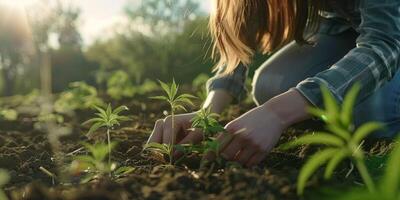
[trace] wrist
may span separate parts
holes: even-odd
[[[308,114],[307,109],[311,104],[306,100],[301,93],[294,89],[292,89],[284,93],[273,98],[262,105],[269,112],[273,113],[284,127],[288,127],[296,123],[309,119],[310,115]]]

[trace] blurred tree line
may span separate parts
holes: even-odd
[[[1,94],[7,96],[15,94],[27,93],[34,88],[40,88],[54,92],[59,92],[65,89],[70,82],[82,81],[105,88],[106,82],[113,73],[121,70],[127,73],[134,84],[140,84],[149,79],[157,79],[169,81],[173,78],[182,83],[190,83],[199,73],[210,73],[213,64],[209,57],[210,40],[207,29],[207,16],[200,8],[198,0],[147,0],[143,1],[133,0],[128,1],[125,11],[128,21],[120,30],[107,39],[101,38],[89,46],[83,47],[81,36],[78,29],[81,12],[78,8],[62,1],[46,0],[38,0],[34,7],[24,10],[8,7],[0,3],[0,52]]]

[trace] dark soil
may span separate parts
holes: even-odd
[[[150,155],[142,153],[142,147],[148,137],[154,123],[166,107],[157,103],[152,103],[145,100],[141,102],[123,102],[131,108],[132,121],[124,124],[112,134],[112,138],[120,143],[113,153],[112,158],[121,165],[136,167],[135,171],[129,175],[113,180],[105,178],[98,179],[88,183],[67,185],[58,183],[53,184],[52,178],[39,170],[41,166],[56,174],[57,170],[52,150],[47,138],[47,132],[40,130],[35,130],[34,125],[35,121],[33,117],[22,116],[15,122],[0,121],[0,167],[8,170],[12,177],[11,182],[5,187],[10,199],[55,200],[61,199],[88,200],[94,199],[98,200],[153,199],[275,199],[300,199],[296,194],[296,179],[299,171],[306,157],[316,149],[306,147],[288,152],[280,152],[276,150],[269,154],[266,160],[258,166],[250,169],[234,165],[210,168],[200,170],[196,167],[190,167],[190,160],[188,166],[182,165],[172,168],[163,168],[160,162]],[[75,155],[84,153],[80,142],[89,140],[84,134],[88,129],[79,125],[82,121],[86,120],[92,115],[92,111],[79,111],[75,118],[69,118],[65,123],[73,128],[73,133],[61,139],[62,147],[63,162],[69,164],[74,154]],[[324,199],[313,194],[319,194],[313,191],[319,186],[353,184],[357,179],[356,175],[344,178],[350,166],[343,165],[333,180],[327,183],[316,176],[310,180],[307,194],[309,198]],[[233,106],[224,116],[222,121],[226,122],[238,116],[253,105]],[[284,135],[281,142],[286,141],[304,132],[308,125],[303,125],[296,128],[291,128]],[[369,149],[379,152],[386,151],[387,143],[377,145],[374,141]]]

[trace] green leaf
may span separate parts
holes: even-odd
[[[325,108],[327,115],[327,120],[333,123],[336,121],[339,114],[339,107],[335,98],[328,88],[324,86],[321,86],[321,89],[324,102]]]
[[[317,108],[311,107],[307,109],[310,114],[314,116],[319,118],[325,122],[327,122],[328,118],[327,119],[327,114],[324,110]]]
[[[300,172],[297,183],[297,192],[300,196],[301,195],[303,194],[306,183],[310,176],[315,173],[316,170],[327,162],[332,156],[336,154],[338,150],[333,148],[329,148],[324,150],[323,150],[315,154],[305,163],[300,171]]]
[[[344,142],[338,137],[334,135],[328,133],[320,132],[316,132],[318,133],[302,136],[300,137],[295,140],[281,145],[279,148],[285,150],[293,148],[297,146],[309,144],[329,145],[332,146],[340,147],[344,145]]]
[[[150,99],[159,100],[165,101],[169,101],[169,99],[167,97],[163,96],[153,96],[155,97],[150,97]]]
[[[86,135],[89,136],[95,132],[95,131],[104,126],[104,124],[100,122],[93,124]]]
[[[333,172],[340,163],[342,161],[348,156],[351,155],[348,151],[347,149],[342,149],[334,155],[328,163],[326,169],[325,168],[324,178],[326,179],[330,179],[333,173]]]
[[[10,176],[6,170],[2,169],[0,169],[0,188],[6,184],[10,181]]]
[[[101,122],[104,120],[100,118],[93,118],[89,120],[88,120],[83,123],[82,124],[82,125],[86,125],[94,123]]]
[[[346,126],[350,126],[352,122],[353,107],[354,107],[356,99],[360,91],[361,87],[362,86],[358,83],[357,83],[353,85],[353,86],[350,90],[346,95],[342,105],[341,115],[340,116],[342,123]]]
[[[170,87],[165,83],[159,80],[160,85],[164,91],[165,91],[169,98],[169,100],[172,100],[172,96]]]
[[[342,138],[346,140],[347,141],[351,139],[351,133],[348,131],[337,125],[333,124],[329,124],[326,126],[328,130]]]
[[[105,110],[97,106],[94,106],[96,110],[98,110],[99,113],[101,113],[101,116],[107,116],[107,114]]]
[[[122,122],[126,121],[130,121],[131,119],[129,117],[123,116],[119,116],[118,115],[117,120]]]
[[[371,134],[376,131],[384,128],[384,125],[380,123],[376,122],[372,122],[364,124],[356,130],[353,136],[352,141],[356,144],[358,144],[370,134]]]
[[[112,108],[110,104],[108,104],[106,111],[106,116],[110,116],[112,113]]]
[[[400,137],[398,137],[396,141],[396,147],[393,149],[387,162],[387,166],[386,167],[384,176],[383,176],[380,189],[385,196],[389,199],[395,199],[399,197],[400,193],[399,189],[400,185]]]
[[[187,110],[184,106],[180,105],[175,105],[174,108],[175,111],[184,110],[182,111],[187,111]]]
[[[170,99],[172,99],[170,100],[175,99],[176,96],[179,88],[179,84],[178,86],[173,78],[173,81],[170,88],[170,92],[171,96]]]
[[[118,114],[123,111],[127,111],[130,109],[126,106],[121,106],[117,108],[113,111],[113,114],[119,115]]]

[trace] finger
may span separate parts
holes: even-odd
[[[219,145],[219,152],[223,152],[221,151],[226,148],[230,143],[234,137],[229,133],[221,133],[217,136],[216,140],[218,141]]]
[[[238,137],[234,137],[234,139],[227,145],[226,146],[221,152],[221,156],[227,160],[233,160],[237,153],[243,148],[243,144],[239,138]]]
[[[261,152],[254,154],[248,161],[246,164],[247,167],[250,167],[258,164],[265,158],[266,154],[267,153],[259,153]]]
[[[148,143],[160,143],[162,142],[163,132],[164,121],[162,120],[157,120],[154,127],[152,132],[147,142]]]
[[[191,131],[193,132],[187,133],[189,134],[178,143],[181,144],[196,144],[202,141],[203,139],[203,134],[201,132],[197,131]],[[174,157],[178,158],[182,156],[183,154],[183,152],[177,151],[174,152]]]
[[[192,131],[188,133],[179,143],[180,144],[196,144],[202,141],[203,139],[203,134],[199,131]]]
[[[235,158],[235,160],[243,165],[245,165],[253,155],[255,155],[257,151],[255,148],[246,147],[244,148],[243,148],[240,152]]]

